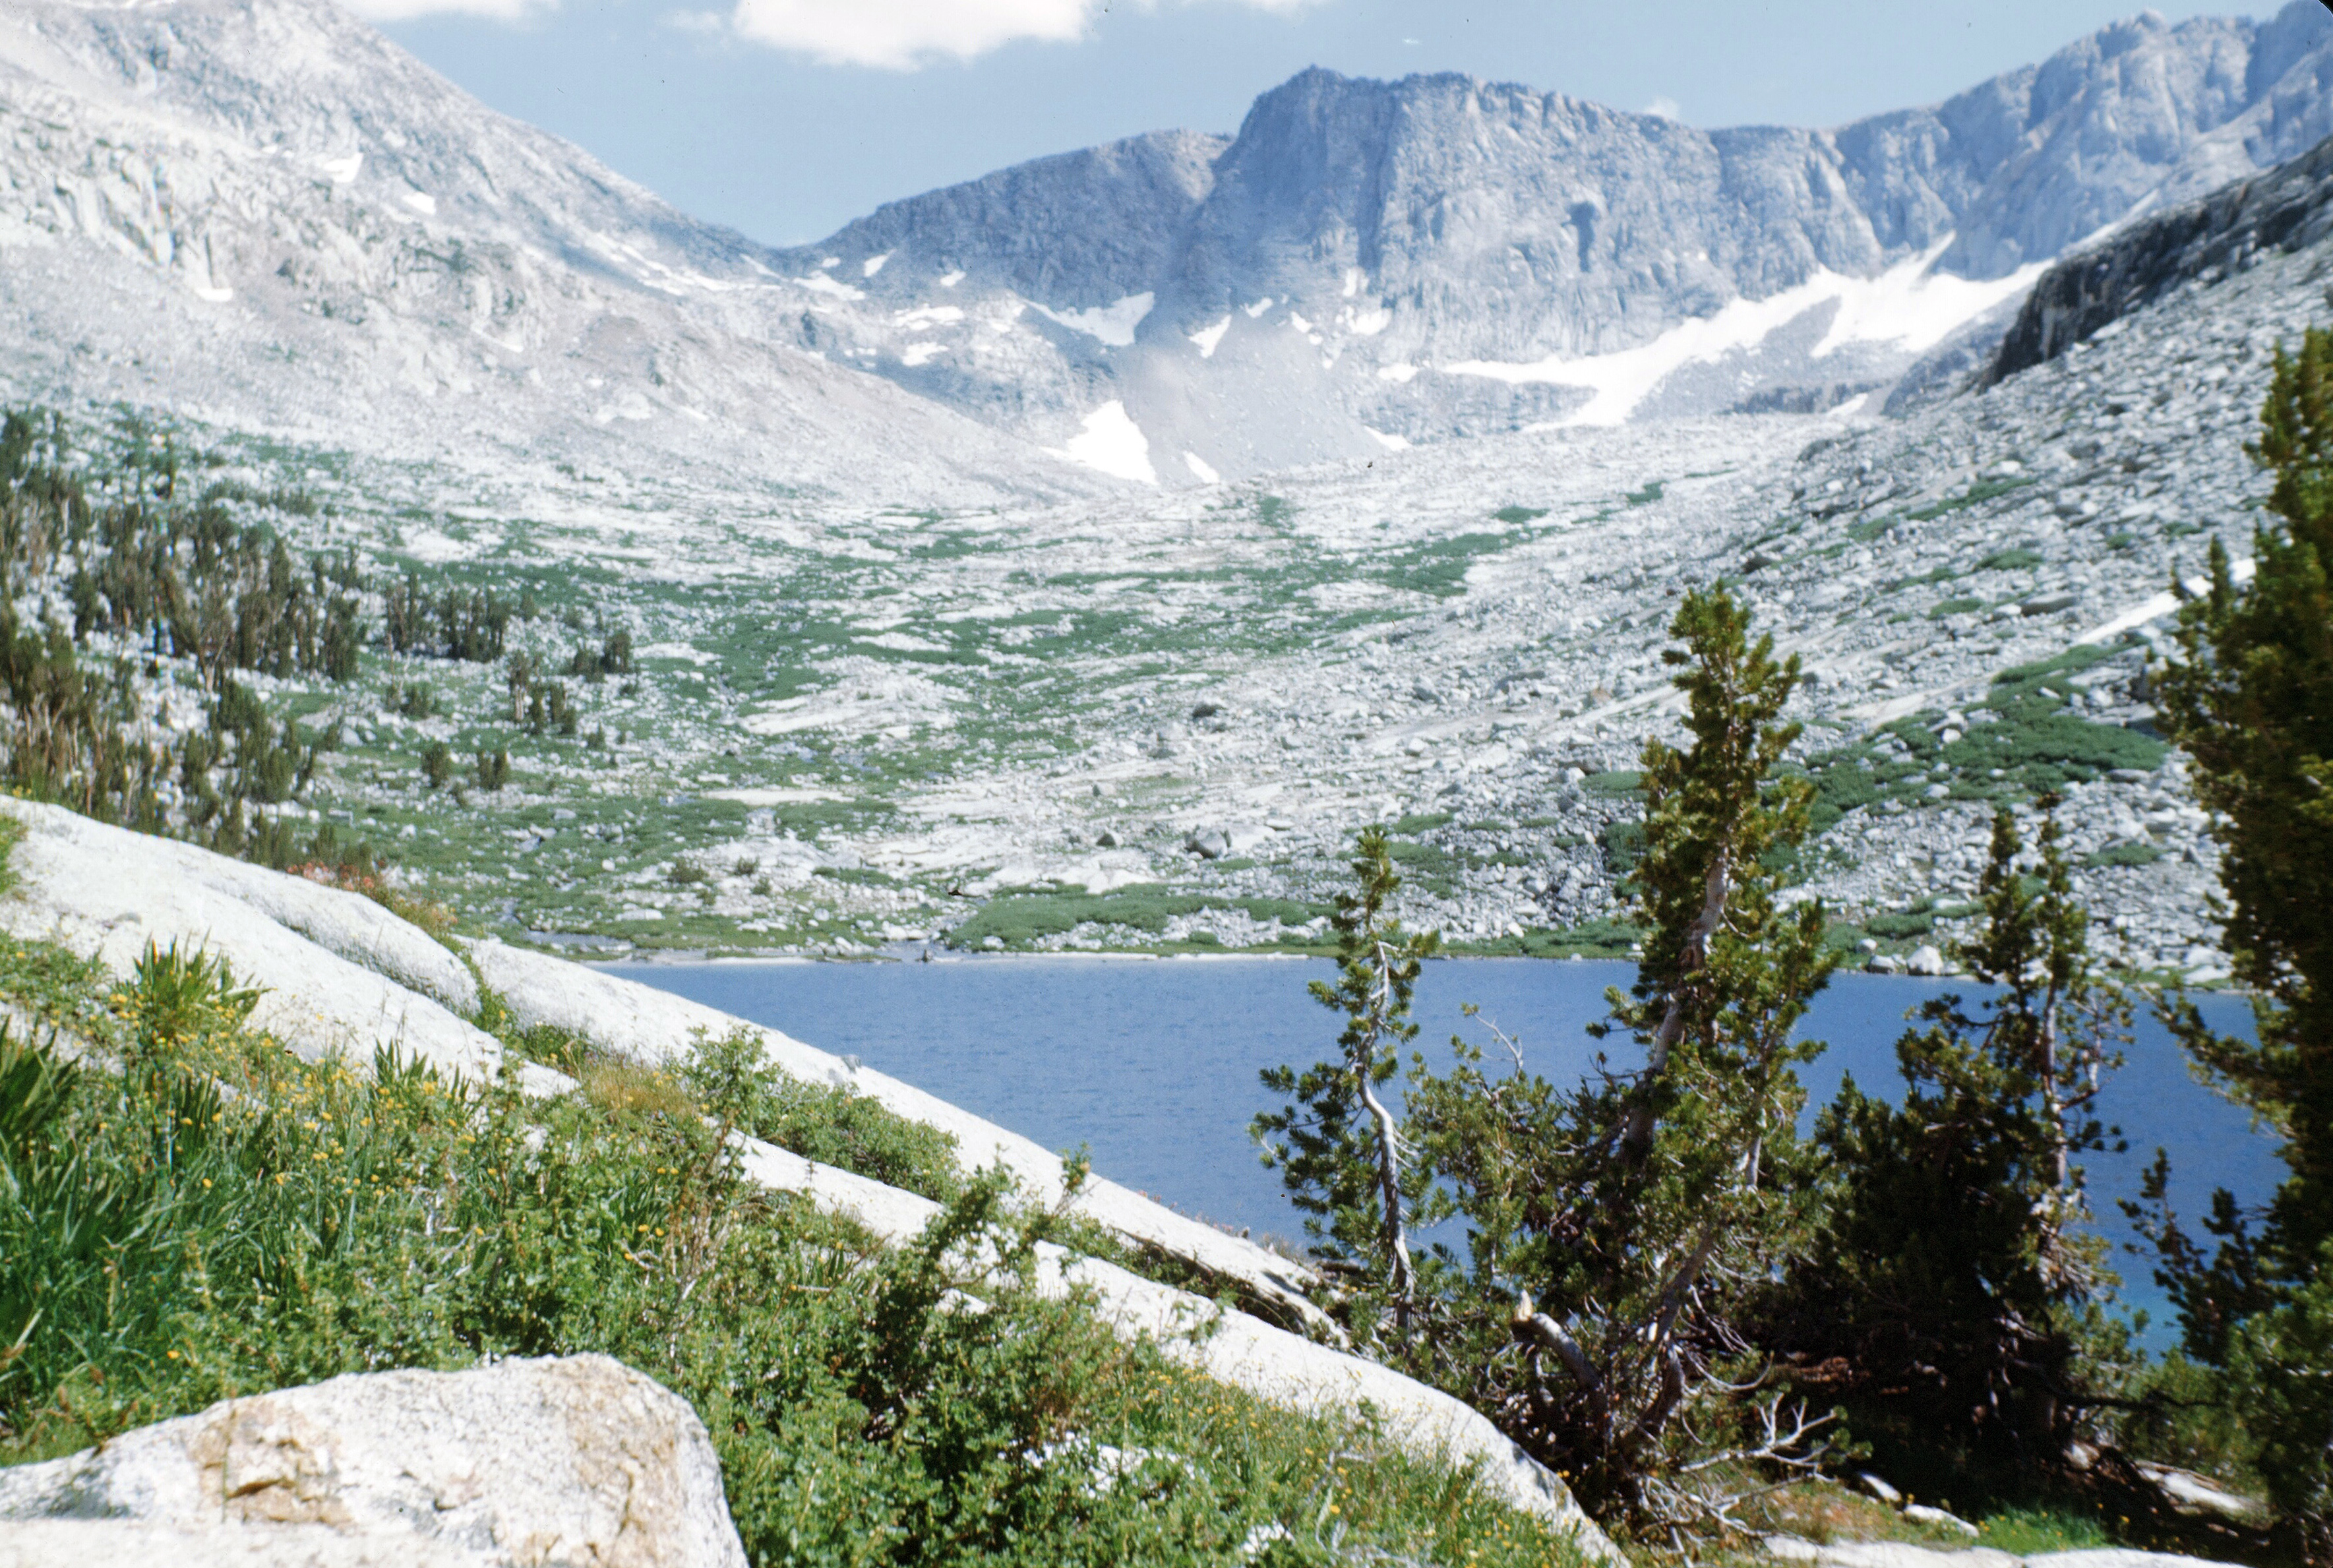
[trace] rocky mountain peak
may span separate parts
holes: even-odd
[[[635,447],[744,463],[790,486],[853,487],[912,429],[938,494],[1053,494],[1115,481],[1190,484],[1542,422],[1599,425],[1743,408],[1825,408],[1981,359],[2043,266],[2090,236],[2289,159],[2333,131],[2333,20],[2303,0],[2270,20],[2130,18],[1944,101],[1829,128],[1700,128],[1524,86],[1441,73],[1382,82],[1312,68],[1258,97],[1234,135],[1164,130],[1038,160],[882,207],[815,245],[773,251],[678,212],[558,139],[492,113],[328,0],[168,0],[132,7],[23,0],[0,19],[0,247],[55,249],[56,265],[4,270],[0,295],[28,324],[8,377],[15,390],[201,404],[261,424],[292,418],[456,448],[485,433],[532,448]]]

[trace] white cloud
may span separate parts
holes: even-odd
[[[1675,99],[1664,95],[1656,98],[1647,108],[1646,113],[1674,120],[1682,120],[1681,106]]]
[[[825,63],[910,71],[937,57],[968,60],[1015,41],[1072,42],[1085,37],[1093,15],[1107,7],[1108,0],[737,0],[731,24],[739,36],[784,50],[804,53]],[[1239,4],[1276,12],[1292,12],[1320,0],[1234,0]],[[432,0],[384,0],[389,4],[429,4]],[[507,4],[513,0],[477,0],[483,5]],[[1147,9],[1160,0],[1135,0]]]

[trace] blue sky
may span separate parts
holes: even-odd
[[[817,239],[878,204],[1028,159],[1157,128],[1234,130],[1253,97],[1311,63],[1376,77],[1453,69],[1636,109],[1656,107],[1703,127],[1761,121],[1825,125],[1940,97],[2054,49],[2136,8],[2108,0],[1791,0],[1786,4],[1613,0],[342,0],[491,106],[562,134],[690,212],[779,245]],[[2159,6],[2173,21],[2198,14],[2266,13],[2260,5]]]

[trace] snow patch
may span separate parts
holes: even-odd
[[[793,280],[799,284],[814,292],[830,295],[847,301],[855,302],[865,298],[864,292],[819,273]]]
[[[938,280],[942,287],[953,289],[959,285],[967,274],[961,270],[954,270],[945,274]]]
[[[2133,630],[2175,613],[2183,601],[2181,594],[2166,590],[2075,640],[2077,646],[2107,644]],[[2251,582],[2257,573],[2257,558],[2246,558],[2231,563],[2230,579],[2237,587]],[[2200,574],[2184,579],[2182,584],[2188,597],[2201,597],[2209,592],[2211,582]]]
[[[1890,269],[1871,280],[1841,280],[1840,309],[1812,357],[1822,358],[1850,342],[1887,342],[1915,353],[1926,351],[1967,321],[2028,290],[2051,264],[2035,261],[2002,279],[1978,281],[1930,271],[1950,240],[1949,236],[1920,257]]]
[[[901,352],[899,357],[902,364],[908,368],[917,368],[926,364],[944,351],[944,345],[936,341],[926,340],[909,343]]]
[[[1397,434],[1382,431],[1364,425],[1364,429],[1388,451],[1401,451],[1408,449],[1411,444],[1407,438]]]
[[[931,326],[960,323],[965,318],[965,313],[961,308],[950,305],[919,307],[898,313],[894,316],[894,322],[911,331],[926,330]]]
[[[415,212],[426,216],[435,216],[437,210],[437,202],[432,195],[415,189],[408,189],[399,194],[399,199],[402,204]]]
[[[702,667],[719,662],[716,658],[686,642],[669,641],[646,644],[635,649],[636,657],[639,659],[658,659],[683,661]]]
[[[1244,313],[1252,319],[1258,318],[1273,305],[1274,300],[1269,295],[1253,303],[1243,307]]]
[[[1812,357],[1822,358],[1850,342],[1887,343],[1915,355],[1935,345],[1958,326],[2030,287],[2049,264],[2034,263],[2006,278],[1982,282],[1931,272],[1935,262],[1952,240],[1949,235],[1926,253],[1869,278],[1853,278],[1819,268],[1807,282],[1762,300],[1736,299],[1711,316],[1689,320],[1637,348],[1569,361],[1554,357],[1529,364],[1471,360],[1446,366],[1450,373],[1477,376],[1513,384],[1547,383],[1579,387],[1595,394],[1585,406],[1556,424],[1613,427],[1625,422],[1661,381],[1684,366],[1756,346],[1774,332],[1819,306],[1836,302],[1839,313]]]
[[[1363,270],[1356,267],[1347,269],[1342,292],[1344,297],[1349,299],[1357,296],[1366,280],[1366,274]]]
[[[878,274],[890,257],[890,252],[886,252],[868,259],[862,265],[862,276],[870,279]]]
[[[1348,307],[1340,313],[1339,324],[1342,329],[1357,336],[1372,337],[1383,332],[1391,323],[1392,313],[1382,306],[1361,311]]]
[[[1232,318],[1228,313],[1220,322],[1189,335],[1189,341],[1196,346],[1203,359],[1211,358],[1231,325]]]
[[[1289,318],[1290,324],[1297,332],[1310,334],[1313,330],[1311,322],[1291,309]]]
[[[361,168],[363,154],[357,152],[340,157],[319,159],[319,167],[336,185],[347,185],[354,182]]]
[[[1062,448],[1043,448],[1049,453],[1121,478],[1156,486],[1158,480],[1149,458],[1147,438],[1127,413],[1121,400],[1112,399],[1084,418],[1081,434],[1070,439]]]
[[[1379,380],[1404,385],[1418,374],[1420,367],[1411,361],[1381,366],[1375,373]]]
[[[197,285],[192,287],[192,293],[199,299],[206,303],[222,303],[230,302],[234,296],[234,292],[231,288]]]
[[[1109,306],[1085,310],[1056,312],[1041,304],[1034,307],[1059,324],[1090,336],[1111,347],[1131,346],[1137,326],[1149,313],[1155,303],[1155,294],[1147,291],[1121,298]]]
[[[1186,450],[1184,454],[1184,461],[1190,473],[1203,484],[1213,485],[1222,482],[1220,474],[1195,453]]]
[[[401,552],[413,559],[427,564],[440,564],[475,558],[485,547],[501,543],[497,535],[477,535],[466,540],[457,540],[436,528],[423,528],[406,535]]]

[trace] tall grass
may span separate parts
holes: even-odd
[[[1048,1299],[1033,1288],[1035,1249],[1055,1221],[1016,1203],[999,1172],[958,1173],[946,1149],[902,1147],[849,1104],[792,1092],[716,1040],[674,1075],[589,1066],[584,1092],[534,1102],[506,1082],[466,1084],[396,1057],[310,1066],[248,1027],[248,982],[203,954],[155,952],[122,984],[54,948],[0,939],[0,992],[47,1023],[0,1044],[0,1463],[47,1457],[227,1397],[354,1371],[412,1366],[456,1369],[488,1356],[609,1352],[659,1379],[692,1402],[715,1440],[733,1514],[757,1563],[1322,1563],[1385,1553],[1442,1563],[1539,1563],[1576,1558],[1568,1540],[1496,1504],[1465,1475],[1406,1457],[1368,1426],[1298,1419],[1179,1370],[1153,1344],[1119,1342],[1081,1299]],[[898,1166],[948,1199],[917,1245],[888,1250],[847,1222],[744,1181],[722,1133],[748,1127]]]

